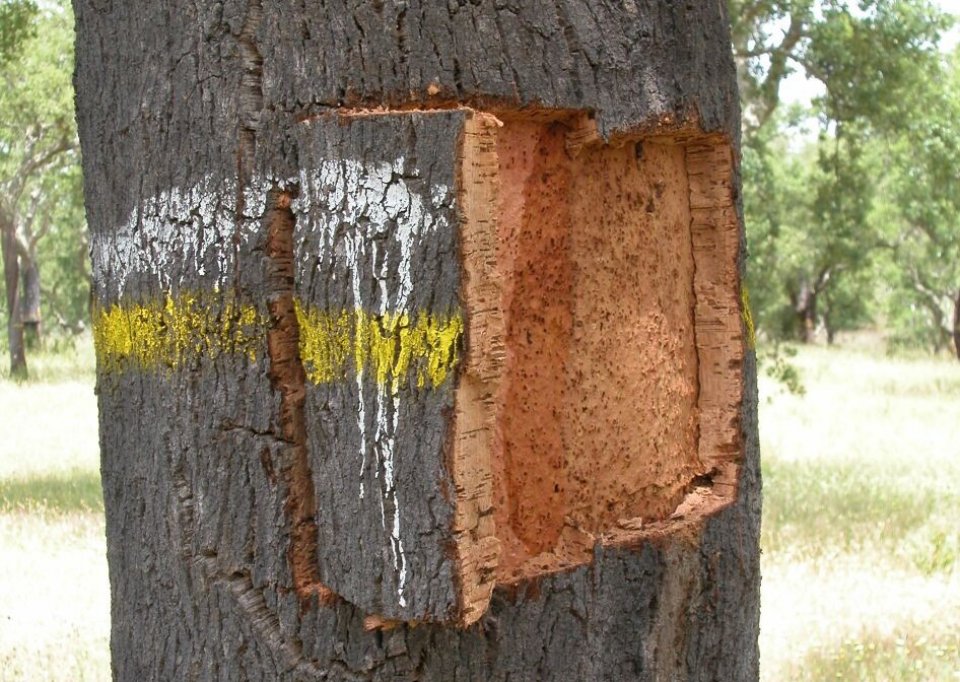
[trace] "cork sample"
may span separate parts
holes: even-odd
[[[458,389],[453,452],[453,477],[456,483],[458,555],[467,623],[482,614],[494,586],[589,562],[596,542],[628,542],[705,514],[733,499],[733,469],[739,450],[740,362],[743,354],[736,263],[738,243],[729,148],[716,140],[661,136],[605,143],[590,134],[586,117],[477,115],[464,133],[460,182],[467,350]]]

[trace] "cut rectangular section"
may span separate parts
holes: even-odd
[[[641,537],[647,527],[666,528],[699,483],[712,477],[723,484],[740,455],[739,412],[743,347],[737,262],[739,246],[730,149],[722,141],[695,135],[603,142],[581,113],[558,111],[485,113],[455,109],[431,112],[368,112],[307,121],[302,128],[304,168],[293,210],[297,220],[297,280],[303,364],[307,375],[307,434],[316,493],[319,578],[335,592],[381,620],[424,620],[471,624],[484,613],[496,586],[591,561],[594,545],[608,538]],[[717,493],[732,501],[733,487],[720,485]]]
[[[488,478],[473,474],[464,480],[483,482],[473,493],[484,502],[465,516],[459,536],[466,584],[484,587],[463,596],[472,618],[482,613],[488,593],[492,548],[499,548],[493,582],[503,584],[591,561],[593,546],[607,534],[666,525],[694,492],[695,482],[730,481],[726,463],[738,461],[743,341],[739,303],[738,230],[732,186],[733,159],[726,143],[701,136],[654,137],[604,144],[584,116],[562,112],[498,112],[499,125],[482,124],[465,140],[463,202],[464,303],[468,341],[457,401],[456,460],[464,469],[492,469],[492,525],[486,512]],[[727,503],[736,491],[717,488]]]

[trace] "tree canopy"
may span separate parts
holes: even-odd
[[[745,208],[751,257],[749,276],[758,326],[765,338],[810,341],[820,332],[831,342],[837,332],[874,323],[891,330],[895,341],[943,349],[956,332],[959,285],[956,266],[956,146],[960,125],[957,115],[957,59],[943,55],[938,44],[953,19],[925,0],[864,0],[858,3],[832,1],[732,2],[734,48],[738,61],[745,114],[744,167]],[[781,86],[792,71],[819,82],[821,93],[804,110],[781,107]],[[816,135],[803,135],[801,123],[812,124]]]
[[[54,320],[70,328],[78,329],[87,314],[85,306],[88,284],[78,148],[71,81],[73,68],[73,16],[67,5],[50,5],[39,8],[31,3],[9,2],[0,5],[0,21],[3,51],[0,63],[0,208],[0,232],[3,238],[4,291],[8,321],[7,347],[11,354],[11,372],[23,375],[26,370],[23,349],[25,329],[40,337],[42,319]]]

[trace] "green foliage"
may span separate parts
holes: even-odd
[[[959,52],[932,71],[917,86],[915,95],[904,111],[904,124],[884,139],[881,162],[885,171],[878,180],[883,188],[883,200],[875,216],[883,233],[889,287],[886,293],[887,315],[895,343],[901,347],[923,346],[939,352],[953,343],[954,320],[960,300],[960,91],[960,56]]]
[[[72,82],[73,60],[73,15],[67,2],[44,4],[31,15],[31,31],[25,34],[19,49],[0,67],[0,223],[16,233],[22,250],[38,261],[41,278],[41,304],[46,333],[60,329],[76,332],[85,326],[88,316],[89,281],[79,153],[74,116]]]
[[[18,55],[25,41],[35,36],[36,32],[35,20],[38,10],[36,3],[31,0],[0,0],[0,67],[4,66]]]
[[[900,124],[904,99],[913,96],[916,81],[937,64],[937,44],[940,34],[953,23],[928,0],[862,0],[855,5],[837,0],[822,3],[822,16],[811,28],[809,45],[801,59],[805,71],[825,85],[827,93],[820,103],[823,115],[829,120],[838,122],[867,121],[882,128],[895,127]]]
[[[882,115],[895,116],[898,97],[909,93],[913,77],[936,54],[935,45],[940,33],[950,26],[951,20],[927,0],[860,0],[856,3],[842,0],[728,0],[728,6],[748,133],[766,124],[779,105],[780,86],[786,77],[798,70],[824,84],[829,96],[824,111],[830,120],[847,121],[862,118],[877,120]]]
[[[790,336],[794,316],[787,293],[789,259],[794,247],[791,240],[802,237],[805,224],[809,224],[811,206],[807,179],[809,162],[806,157],[789,153],[786,138],[777,135],[776,124],[761,129],[744,140],[742,168],[744,192],[744,209],[747,220],[749,255],[747,278],[756,326],[764,335],[779,338]]]
[[[38,254],[43,270],[43,312],[48,334],[55,329],[65,334],[67,338],[87,327],[89,322],[90,286],[91,280],[86,223],[83,202],[81,168],[78,157],[53,178],[47,178],[51,185],[48,208],[49,231],[38,245]]]
[[[945,77],[937,47],[939,36],[953,22],[926,0],[863,0],[857,4],[836,0],[730,0],[733,33],[746,114],[743,160],[744,203],[751,259],[748,279],[761,338],[809,341],[822,330],[831,342],[838,332],[860,328],[879,319],[895,325],[894,344],[934,342],[941,349],[950,339],[953,305],[958,295],[957,202],[960,112],[956,105],[958,79]],[[795,68],[822,84],[823,92],[807,115],[816,117],[820,133],[814,142],[797,133],[796,121],[804,116],[795,109],[785,115],[778,110],[780,82]],[[785,365],[773,362],[772,371],[781,371]]]
[[[790,393],[794,395],[803,395],[806,391],[802,378],[801,372],[791,360],[796,357],[797,351],[794,347],[784,345],[775,340],[771,344],[765,344],[758,352],[758,361],[765,374],[779,383]]]

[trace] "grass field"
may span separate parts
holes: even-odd
[[[763,546],[762,679],[772,682],[795,680],[960,680],[960,363],[929,360],[894,360],[869,351],[803,349],[795,360],[803,372],[806,395],[788,396],[772,381],[761,378],[761,430],[765,491]],[[97,457],[96,413],[89,344],[81,346],[78,360],[58,356],[33,360],[36,380],[23,386],[0,380],[0,559],[0,680],[108,680],[108,593]]]
[[[0,517],[0,681],[72,681],[109,679],[109,596],[105,550],[102,497],[100,492],[96,409],[92,352],[89,341],[78,346],[78,353],[31,357],[29,363],[34,380],[21,386],[0,378]]]
[[[764,475],[763,580],[761,628],[762,674],[763,680],[960,680],[960,363],[929,360],[896,360],[861,352],[804,348],[796,360],[808,391],[802,397],[786,395],[771,381],[761,380],[761,437]]]

